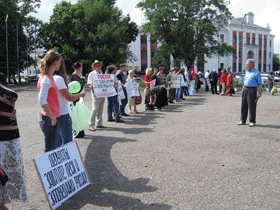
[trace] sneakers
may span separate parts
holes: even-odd
[[[241,121],[237,124],[240,125],[245,125],[245,123]]]
[[[254,127],[255,125],[255,123],[251,123],[253,122],[249,123],[249,127]]]
[[[130,116],[128,114],[124,113],[119,115],[123,116]]]

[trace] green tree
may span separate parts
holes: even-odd
[[[75,4],[63,1],[55,6],[49,23],[44,23],[40,28],[40,36],[43,40],[43,46],[47,49],[54,49],[61,53],[66,62],[67,70],[75,62],[79,61],[86,65],[86,71],[90,71],[90,63],[97,59],[103,61],[104,66],[125,62],[127,57],[132,57],[128,48],[128,44],[136,39],[138,33],[137,24],[131,21],[129,16],[123,16],[122,12],[115,6],[114,7],[115,1],[111,0],[105,0],[101,1],[95,0],[81,0]]]
[[[35,64],[34,60],[29,56],[30,52],[36,47],[38,47],[36,40],[32,38],[34,33],[31,24],[40,23],[40,21],[32,16],[27,16],[32,12],[36,12],[36,9],[39,8],[40,0],[16,0],[18,1],[10,0],[0,0],[0,19],[2,23],[0,26],[0,71],[7,76],[7,61],[6,54],[7,56],[6,47],[6,16],[8,13],[7,25],[8,43],[9,65],[9,76],[18,72],[18,67],[20,72],[25,68],[30,65]],[[19,59],[17,59],[17,27],[18,29],[18,41]],[[31,26],[26,27],[25,21],[28,20]],[[27,49],[27,37],[29,37],[29,45]]]
[[[216,27],[221,24],[223,26],[223,21],[230,18],[231,14],[227,7],[227,1],[223,0],[210,0],[206,1],[194,0],[167,0],[163,1],[159,0],[143,0],[136,6],[144,10],[148,22],[143,26],[144,33],[151,32],[152,36],[152,39],[156,39],[163,43],[167,44],[175,60],[182,60],[186,63],[188,68],[191,68],[199,55],[205,55],[211,58],[211,55],[218,54],[222,56],[227,55],[234,52],[234,49],[224,43],[220,44],[215,38],[217,31]]]
[[[279,54],[274,53],[273,56],[273,71],[279,71],[280,67],[280,61]]]

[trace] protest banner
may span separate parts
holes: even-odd
[[[121,81],[119,79],[118,84],[118,96],[120,100],[126,99],[125,98],[125,93],[124,93]]]
[[[172,82],[170,86],[172,88],[176,88],[176,89],[181,87],[181,76],[179,75],[174,75],[172,79]]]
[[[150,88],[151,88],[155,87],[156,81],[156,79],[155,79],[151,81],[150,84]]]
[[[129,99],[133,97],[140,96],[138,88],[139,86],[139,84],[134,82],[128,81],[126,84],[126,88],[127,94]]]
[[[117,95],[117,93],[114,86],[114,75],[112,74],[97,74],[99,75],[95,75],[93,83],[94,91],[95,94],[97,98],[102,98],[109,97]]]
[[[63,146],[37,157],[33,160],[38,173],[51,209],[55,209],[72,196],[83,189],[90,184],[90,182],[81,158],[76,142],[72,142]]]

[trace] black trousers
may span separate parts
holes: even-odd
[[[256,116],[257,98],[257,87],[245,87],[243,90],[242,94],[241,111],[241,121],[244,123],[246,123],[247,116],[248,114],[248,109],[249,111],[249,121],[253,123],[256,123]]]
[[[211,84],[211,89],[213,95],[214,93],[217,94],[217,83],[215,82],[210,82]]]

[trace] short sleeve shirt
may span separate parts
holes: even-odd
[[[59,90],[66,89],[67,89],[67,87],[65,83],[63,78],[62,77],[58,75],[54,75],[53,77],[56,84],[58,88],[58,92],[60,105],[60,115],[65,115],[69,113],[69,106],[70,106],[68,101],[65,98],[60,92]]]
[[[246,70],[246,73],[244,79],[244,86],[249,87],[258,87],[261,83],[262,85],[262,81],[260,73],[257,69],[254,69],[250,71],[248,70]]]

